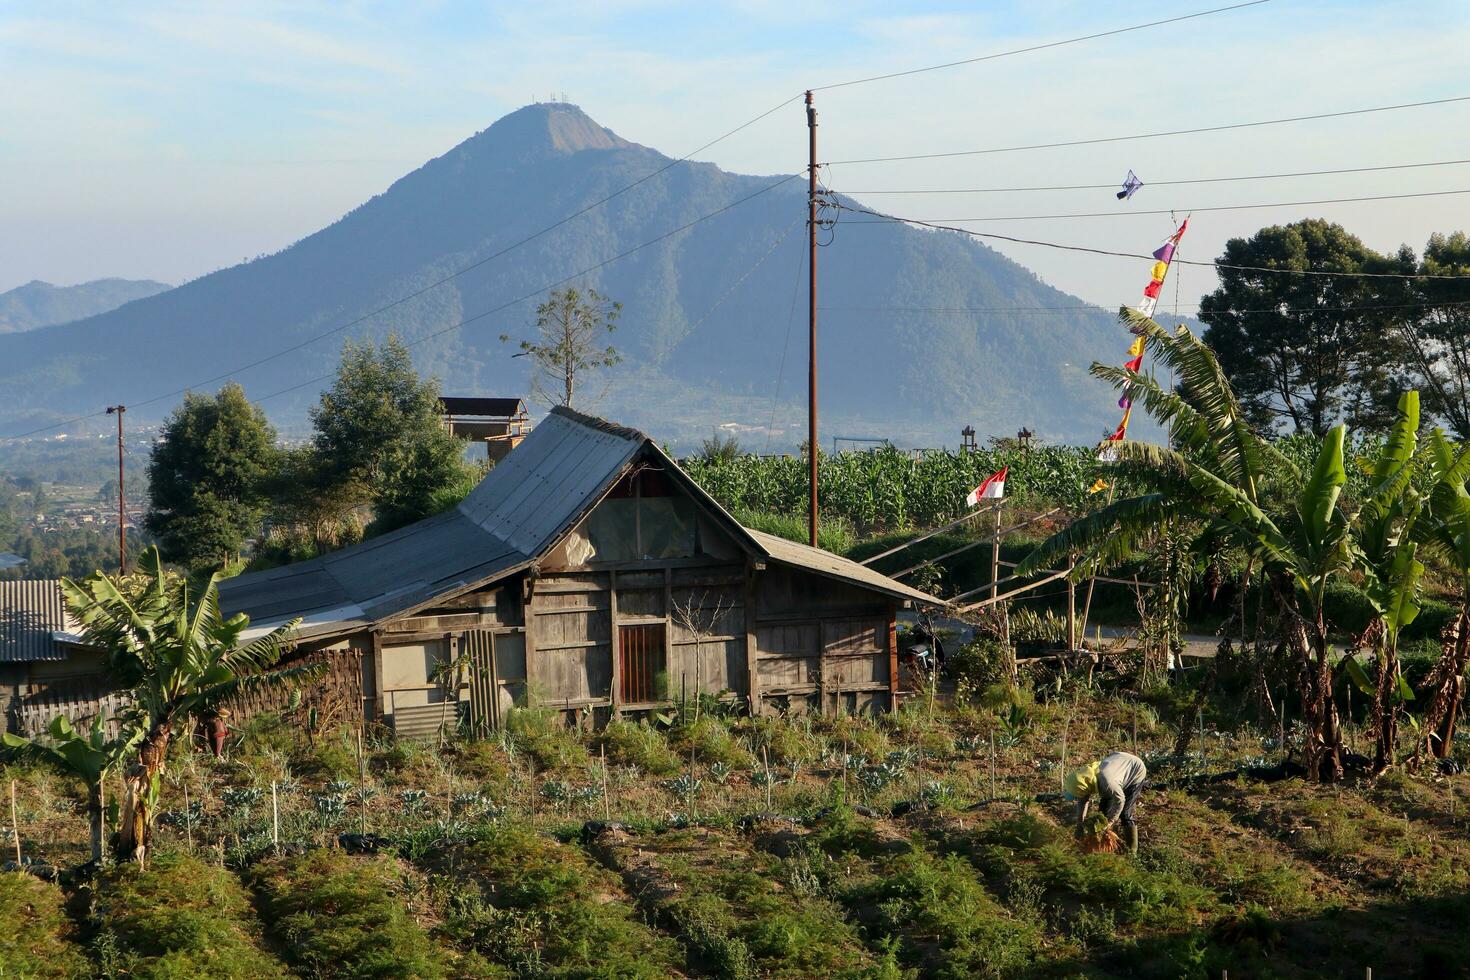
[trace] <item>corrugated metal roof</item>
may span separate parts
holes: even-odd
[[[77,632],[78,626],[67,613],[58,580],[22,580],[0,582],[0,662],[28,662],[65,660],[65,651],[53,634]]]
[[[748,531],[770,559],[901,598],[932,604],[942,604],[936,598],[881,574],[872,569],[827,551],[756,530]]]
[[[0,570],[5,570],[21,566],[27,564],[27,560],[23,556],[8,552],[0,552]]]
[[[936,603],[932,597],[832,554],[744,529],[649,439],[640,432],[558,406],[452,510],[314,560],[231,579],[221,584],[221,602],[227,613],[245,612],[252,618],[252,633],[300,616],[299,637],[308,638],[346,632],[424,606],[437,597],[508,575],[545,555],[603,497],[634,459],[646,451],[672,472],[703,505],[724,518],[729,528],[752,553],[907,599]]]

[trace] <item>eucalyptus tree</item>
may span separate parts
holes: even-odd
[[[1340,506],[1347,477],[1344,460],[1345,426],[1328,429],[1310,473],[1301,473],[1251,425],[1212,351],[1183,326],[1172,334],[1143,316],[1125,309],[1123,316],[1159,362],[1173,368],[1179,387],[1169,391],[1150,378],[1109,365],[1093,364],[1092,374],[1130,392],[1134,402],[1169,429],[1169,447],[1124,440],[1102,465],[1108,479],[1144,491],[1115,501],[1054,534],[1025,558],[1017,574],[1027,574],[1071,553],[1084,555],[1083,570],[1121,558],[1152,539],[1166,523],[1194,525],[1193,548],[1198,551],[1237,547],[1263,570],[1277,611],[1277,641],[1296,657],[1306,735],[1303,754],[1309,778],[1331,781],[1342,776],[1342,738],[1332,693],[1335,670],[1325,609],[1328,584],[1358,566],[1353,529],[1358,515]],[[1391,493],[1403,478],[1403,464],[1386,466],[1390,477],[1374,486],[1372,497]],[[1401,412],[1396,427],[1417,425],[1417,399],[1412,421]]]
[[[133,575],[115,577],[99,572],[81,581],[63,579],[61,585],[70,611],[81,622],[84,641],[105,651],[111,675],[131,690],[133,705],[122,719],[134,752],[123,771],[124,797],[120,812],[119,853],[134,861],[144,863],[152,840],[154,818],[170,743],[176,728],[238,694],[299,679],[320,669],[313,664],[273,670],[288,647],[296,621],[247,639],[248,619],[243,613],[224,619],[219,608],[217,572],[200,585],[166,569],[156,547],[142,553]]]

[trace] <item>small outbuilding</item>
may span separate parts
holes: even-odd
[[[68,613],[58,579],[0,581],[0,706],[6,721],[0,729],[33,734],[62,706],[90,701],[111,691],[102,652],[83,642],[79,625]]]
[[[842,557],[741,526],[643,432],[557,407],[455,509],[312,561],[241,576],[221,585],[226,613],[245,612],[258,632],[299,617],[298,636],[305,653],[360,661],[365,714],[405,734],[430,734],[448,719],[464,715],[477,730],[497,727],[512,704],[551,707],[598,723],[615,714],[649,710],[700,692],[738,700],[755,712],[877,711],[894,707],[900,694],[895,615],[901,606],[939,600]]]

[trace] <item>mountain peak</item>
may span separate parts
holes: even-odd
[[[502,151],[510,151],[519,157],[575,154],[582,151],[628,148],[636,146],[597,123],[577,106],[569,103],[547,102],[527,105],[501,118],[480,134],[476,141]]]

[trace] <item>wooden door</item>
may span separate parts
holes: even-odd
[[[661,624],[620,626],[619,630],[620,668],[621,685],[620,700],[623,705],[649,704],[659,699],[657,676],[666,671],[665,627]]]

